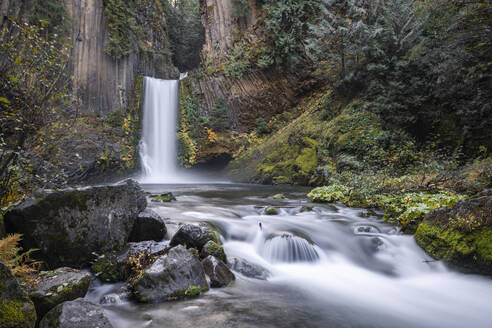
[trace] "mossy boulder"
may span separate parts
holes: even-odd
[[[102,328],[113,328],[102,307],[92,303],[84,299],[80,298],[72,301],[68,301],[58,305],[46,314],[44,318],[41,321],[39,327],[42,328],[95,328],[93,327]]]
[[[146,253],[150,256],[157,256],[166,249],[166,244],[153,241],[142,241],[144,242],[133,243],[129,243],[123,250],[102,255],[92,264],[91,268],[98,278],[106,282],[115,282],[124,281],[128,279],[132,273],[131,260],[132,258],[136,259],[142,254]]]
[[[272,206],[268,206],[264,211],[264,214],[267,215],[278,215],[279,213],[278,209],[277,208]]]
[[[492,196],[485,196],[461,201],[451,208],[441,208],[431,212],[425,218],[416,231],[415,238],[418,244],[428,253],[434,258],[443,260],[451,265],[469,272],[492,275]]]
[[[60,191],[52,191],[46,190],[35,193],[33,197],[6,213],[5,217],[7,232],[16,232],[24,234],[24,245],[25,249],[38,248],[42,260],[51,268],[66,266],[79,267],[88,264],[93,257],[93,252],[102,253],[120,249],[125,246],[138,214],[146,208],[146,200],[144,192],[136,182],[129,180],[125,184],[114,186],[90,187],[78,189],[68,189]]]
[[[152,196],[151,201],[154,202],[168,202],[175,201],[176,199],[174,195],[170,192],[166,193],[163,193],[159,195],[156,195]]]
[[[185,245],[190,248],[196,248],[200,252],[205,244],[210,241],[213,241],[218,244],[221,243],[217,232],[213,230],[203,227],[197,226],[190,224],[183,224],[173,236],[170,242],[170,246],[173,247],[179,245]]]
[[[223,246],[211,240],[204,245],[200,254],[200,258],[205,258],[211,255],[227,264],[227,259]]]
[[[33,328],[35,325],[37,316],[34,305],[25,292],[18,283],[16,279],[12,274],[9,268],[0,262],[0,328]]]
[[[170,249],[168,253],[157,258],[155,262],[148,268],[131,284],[131,288],[134,298],[138,301],[144,303],[155,303],[165,301],[178,299],[186,296],[186,291],[192,286],[197,286],[204,290],[208,289],[208,284],[202,267],[197,257],[191,252],[181,245],[179,245]]]
[[[85,296],[89,287],[91,276],[89,272],[88,272],[65,267],[50,271],[42,271],[36,279],[35,284],[36,288],[30,291],[29,295],[35,306],[38,318],[40,319],[49,311],[56,306],[66,301],[70,301]]]
[[[272,196],[273,199],[278,200],[282,199],[286,199],[286,196],[285,195],[280,193],[281,194],[276,194]]]
[[[130,234],[129,240],[132,242],[138,242],[152,240],[156,241],[160,241],[166,237],[167,229],[164,220],[154,211],[150,209],[146,209],[138,214],[136,221]]]

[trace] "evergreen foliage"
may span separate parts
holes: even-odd
[[[430,2],[406,0],[380,1],[345,0],[337,1],[324,0],[320,4],[320,14],[310,28],[311,35],[307,47],[310,58],[317,63],[328,62],[330,69],[326,71],[328,79],[332,81],[336,94],[346,97],[359,97],[366,101],[366,109],[377,114],[391,127],[403,128],[422,143],[437,139],[437,144],[471,156],[482,145],[488,149],[492,148],[492,80],[490,55],[492,51],[490,14],[491,6],[490,1],[434,1]]]
[[[267,39],[268,47],[264,48],[259,65],[261,68],[268,67],[270,63],[280,67],[292,69],[303,61],[304,53],[304,43],[309,27],[309,23],[314,16],[317,0],[264,0],[262,8],[266,13],[266,17],[264,22],[267,35]]]
[[[216,131],[223,131],[227,128],[228,122],[227,104],[223,98],[219,98],[213,107],[211,111],[209,120],[209,124],[212,129]]]
[[[48,122],[52,122],[60,116],[60,106],[68,104],[70,93],[67,87],[69,76],[68,67],[70,47],[61,36],[45,34],[48,22],[42,21],[41,26],[9,20],[0,33],[0,110],[0,199],[3,203],[7,198],[12,196],[12,188],[15,183],[19,183],[22,175],[30,175],[32,170],[26,166],[20,165],[19,158],[21,154],[26,148],[26,141],[35,135],[39,129]],[[46,141],[41,139],[41,144]]]
[[[104,12],[108,20],[109,37],[106,42],[105,52],[113,58],[115,59],[119,59],[128,55],[138,49],[137,41],[143,38],[143,29],[138,25],[135,11],[129,6],[127,1],[121,0],[107,0],[103,2],[104,4]]]
[[[200,62],[200,55],[203,44],[205,40],[204,31],[201,21],[199,4],[199,0],[177,0],[170,9],[168,15],[169,36],[172,44],[173,56],[173,62],[182,72],[190,70],[199,66]]]

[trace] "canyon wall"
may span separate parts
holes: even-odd
[[[106,42],[109,36],[108,22],[104,12],[103,0],[52,0],[63,5],[70,16],[68,38],[72,43],[71,66],[73,99],[72,106],[82,114],[97,115],[104,116],[116,110],[123,110],[128,106],[132,83],[136,74],[164,78],[177,78],[179,74],[178,70],[172,65],[171,56],[162,56],[154,53],[154,48],[162,47],[164,43],[168,42],[166,31],[162,31],[166,19],[165,14],[155,1],[139,1],[140,8],[136,14],[146,40],[138,40],[147,46],[146,51],[139,50],[119,59],[114,59],[105,52]],[[34,5],[38,0],[1,0],[0,9],[0,26],[2,26],[9,16],[16,19],[27,20],[33,11]]]
[[[295,105],[296,97],[302,90],[301,82],[304,78],[302,72],[290,73],[273,70],[266,71],[256,68],[247,71],[240,77],[227,76],[220,67],[229,64],[229,56],[236,42],[241,41],[253,45],[261,41],[264,37],[264,24],[265,14],[255,0],[249,0],[248,12],[239,16],[235,10],[235,2],[231,0],[201,0],[201,17],[205,32],[205,42],[202,52],[202,70],[191,74],[192,83],[201,100],[199,104],[200,112],[206,115],[211,112],[214,105],[221,99],[227,103],[230,124],[229,129],[244,131],[251,129],[256,119],[260,117],[269,120],[274,114],[283,112]],[[207,65],[211,65],[217,69],[211,74],[204,73]]]
[[[165,78],[177,78],[180,74],[172,65],[169,59],[164,59],[141,52],[133,53],[120,59],[114,59],[105,53],[105,41],[108,37],[107,23],[104,13],[103,0],[63,0],[73,22],[73,89],[76,101],[80,102],[80,108],[87,113],[106,114],[114,110],[127,107],[129,94],[135,74]],[[157,33],[153,33],[151,21],[143,26],[147,38],[146,42],[152,46],[165,40],[159,40]],[[146,9],[150,11],[154,9],[151,4]],[[161,15],[160,19],[165,20],[165,16]]]

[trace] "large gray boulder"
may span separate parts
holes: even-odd
[[[109,282],[115,282],[127,280],[131,274],[131,270],[130,257],[139,258],[140,255],[145,253],[147,255],[153,257],[157,256],[165,250],[167,246],[166,242],[144,241],[142,242],[134,243],[130,243],[123,249],[117,252],[113,252],[102,255],[92,264],[91,269],[102,281]]]
[[[212,241],[220,243],[217,233],[214,231],[203,227],[197,226],[190,224],[183,224],[173,236],[170,242],[171,247],[179,245],[183,245],[189,248],[195,248],[199,251],[201,251],[203,247],[207,242]]]
[[[132,242],[149,241],[149,240],[160,241],[166,237],[167,229],[164,220],[154,211],[150,209],[146,209],[139,214],[131,232],[129,240]]]
[[[34,306],[32,302],[28,297],[26,293],[20,286],[8,267],[0,262],[0,328],[34,328],[36,321],[36,314]]]
[[[179,245],[169,250],[167,254],[160,257],[147,269],[143,273],[131,286],[134,297],[140,302],[147,303],[154,303],[171,300],[185,296],[186,291],[191,287],[203,289],[208,289],[208,284],[203,269],[199,260],[188,250],[181,245]]]
[[[228,285],[235,280],[235,276],[229,269],[225,263],[218,259],[210,255],[201,262],[205,272],[210,279],[210,283],[211,287],[216,288],[224,287]]]
[[[29,292],[29,296],[33,302],[35,306],[38,318],[41,319],[46,313],[59,304],[64,302],[73,300],[85,296],[89,287],[91,276],[89,272],[65,267],[50,271],[42,271],[35,280],[35,287]]]
[[[103,308],[84,299],[80,298],[75,300],[62,303],[57,306],[47,313],[40,323],[39,327],[42,328],[114,328],[105,314]]]
[[[18,232],[24,234],[24,245],[25,249],[36,248],[40,250],[42,260],[53,268],[63,266],[82,266],[90,262],[93,252],[101,253],[120,249],[126,244],[138,214],[145,209],[147,204],[144,192],[136,182],[129,180],[124,184],[116,186],[91,187],[79,189],[68,189],[60,191],[43,191],[35,193],[33,197],[6,213],[5,221],[8,232]]]

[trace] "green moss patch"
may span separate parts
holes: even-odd
[[[473,272],[488,274],[492,274],[492,230],[486,228],[470,233],[463,232],[456,229],[441,228],[424,222],[420,224],[415,235],[416,242],[428,253],[434,258],[443,260],[451,264]]]

